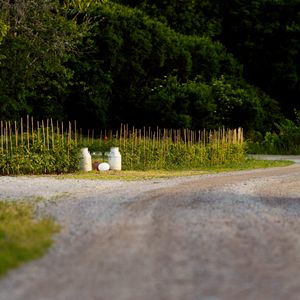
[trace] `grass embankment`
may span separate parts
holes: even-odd
[[[97,171],[85,172],[80,172],[69,174],[56,175],[56,178],[61,179],[76,179],[99,180],[99,179],[106,180],[141,180],[159,178],[166,178],[186,176],[192,176],[206,174],[211,173],[224,172],[255,169],[262,168],[281,167],[289,165],[293,163],[289,161],[273,161],[263,160],[245,159],[243,162],[235,163],[205,167],[200,169],[184,170],[154,170],[140,171],[136,170],[113,171],[101,172]]]
[[[50,219],[46,219],[36,220],[34,217],[34,205],[30,203],[11,201],[4,201],[0,200],[0,276],[4,275],[9,269],[19,266],[22,263],[41,257],[46,251],[52,243],[52,234],[58,231],[59,227]]]

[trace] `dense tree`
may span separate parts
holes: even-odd
[[[167,0],[163,1],[159,0],[113,0],[116,2],[124,4],[132,7],[136,7],[146,12],[150,16],[155,18],[162,22],[167,24],[176,31],[188,35],[203,35],[212,37],[221,33],[221,20],[219,16],[219,8],[217,0],[203,0],[199,1],[191,0]]]
[[[188,35],[209,36],[221,42],[244,66],[244,77],[251,83],[257,86],[279,102],[286,116],[292,117],[294,109],[300,109],[299,53],[300,47],[300,20],[299,16],[300,6],[300,0],[206,0],[202,1],[186,0],[119,0],[119,2],[141,9],[166,23],[177,31]]]
[[[2,40],[6,34],[7,30],[7,27],[5,23],[0,19],[0,44]]]
[[[169,75],[176,76],[179,85],[197,76],[201,78],[204,83],[224,74],[239,77],[241,70],[239,65],[230,54],[228,54],[220,43],[213,42],[207,37],[189,37],[177,33],[162,23],[152,19],[139,10],[126,8],[115,4],[107,4],[93,10],[88,17],[93,20],[92,35],[93,43],[93,50],[89,52],[88,59],[83,57],[84,65],[74,73],[81,74],[76,82],[84,82],[84,86],[91,87],[93,91],[88,97],[95,97],[94,102],[101,106],[101,111],[108,109],[109,121],[118,126],[121,121],[143,125],[153,122],[147,111],[149,102],[144,101],[147,96],[143,94],[156,82]],[[77,104],[82,105],[81,99],[88,100],[79,89],[71,99],[77,98]],[[163,123],[161,119],[154,119],[158,123]]]
[[[300,72],[299,67],[300,41],[300,20],[299,16],[300,6],[300,0],[259,0],[261,1],[232,0],[222,2],[222,32],[219,38],[228,48],[244,65],[244,76],[250,82],[258,86],[281,103],[281,107],[287,116],[292,117],[294,108],[300,109]]]
[[[1,4],[1,9],[0,16],[8,26],[8,32],[0,47],[0,53],[4,58],[1,63],[0,76],[0,114],[2,118],[14,118],[26,113],[29,113],[40,117],[51,116],[58,118],[63,118],[63,106],[64,96],[67,92],[73,72],[63,64],[69,59],[69,53],[73,53],[80,35],[75,22],[69,21],[60,13],[58,3],[54,0],[14,0],[16,1],[3,0]]]
[[[242,126],[247,130],[270,130],[274,120],[279,118],[278,105],[262,91],[265,91],[281,100],[286,94],[290,109],[298,104],[294,100],[298,94],[298,22],[292,22],[296,15],[288,7],[296,8],[296,1],[289,0],[289,5],[279,1],[264,0],[258,1],[230,0],[224,3],[218,0],[203,1],[185,0],[168,1],[146,0],[126,0],[120,1],[135,8],[100,0],[95,1],[89,0],[3,0],[1,4],[0,17],[8,26],[8,31],[0,46],[0,118],[15,118],[28,113],[40,117],[53,117],[57,119],[76,119],[83,127],[113,127],[125,122],[137,125],[159,125],[167,127],[208,127],[227,126],[231,127]],[[285,19],[275,13],[279,8],[286,13]],[[6,27],[0,21],[0,37],[4,34]],[[274,37],[282,37],[286,44],[279,45]],[[243,73],[249,81],[261,89],[248,84],[243,78]],[[287,47],[288,41],[292,41],[292,48]],[[233,54],[244,64],[239,63]]]
[[[68,10],[77,10],[77,12],[85,12],[90,9],[101,3],[107,2],[107,0],[62,0],[60,1],[64,8]]]
[[[146,114],[150,114],[152,118],[150,125],[155,125],[158,119],[163,126],[198,128],[213,128],[225,126],[231,128],[235,128],[241,126],[248,132],[252,130],[270,130],[273,122],[280,119],[279,109],[275,101],[269,98],[266,94],[250,85],[245,82],[241,79],[220,77],[207,81],[203,81],[201,77],[197,77],[184,83],[180,83],[175,76],[168,76],[163,79],[156,82],[152,87],[147,89],[144,94],[146,107],[144,112],[146,120]]]

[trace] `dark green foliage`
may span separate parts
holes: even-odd
[[[288,113],[295,107],[299,107],[298,98],[300,90],[298,76],[299,54],[299,32],[300,24],[297,17],[299,3],[295,0],[283,1],[263,0],[259,1],[231,0],[227,1],[211,0],[198,1],[190,0],[177,1],[137,0],[119,0],[119,4],[110,2],[41,0],[8,1],[4,0],[0,3],[0,18],[10,27],[0,46],[0,118],[13,119],[28,113],[40,117],[51,117],[62,120],[75,119],[85,128],[117,128],[122,123],[129,123],[138,126],[158,125],[167,127],[214,128],[223,126],[230,127],[243,126],[248,133],[256,131],[266,132],[274,129],[274,122],[279,122],[282,116],[277,104],[268,94],[279,100],[284,111]],[[0,22],[0,36],[5,35],[6,27]],[[252,84],[248,84],[243,76]]]
[[[250,82],[260,87],[272,97],[279,101],[284,112],[287,116],[292,117],[292,113],[294,108],[300,109],[300,103],[298,99],[300,94],[299,67],[299,57],[300,45],[299,41],[300,27],[300,21],[299,17],[300,3],[298,0],[280,0],[276,1],[272,0],[250,1],[231,0],[222,2],[222,8],[220,16],[222,19],[222,33],[219,37],[221,41],[244,65],[244,76]]]
[[[206,126],[214,124],[214,115],[216,111],[216,104],[211,86],[203,82],[190,81],[186,83],[181,84],[175,76],[170,76],[156,82],[152,87],[148,87],[144,92],[145,102],[145,116],[148,112],[151,115],[152,121],[150,125],[155,126],[158,120],[160,120],[161,125],[166,127],[171,126],[175,128],[203,128]]]
[[[215,123],[221,125],[231,128],[242,126],[248,133],[252,130],[271,130],[273,123],[280,119],[280,111],[277,102],[273,100],[267,95],[258,89],[248,84],[243,80],[238,80],[234,78],[227,79],[221,75],[221,78],[212,81],[213,91],[216,102],[217,110],[217,119]]]
[[[5,0],[2,4],[0,12],[0,16],[8,25],[8,31],[0,47],[0,55],[4,57],[1,61],[0,76],[0,115],[2,119],[13,119],[28,113],[41,117],[56,117],[58,120],[64,118],[63,109],[65,96],[68,92],[73,72],[65,64],[75,50],[76,45],[80,40],[80,35],[84,32],[79,32],[78,27],[74,21],[67,20],[60,11],[57,0],[44,1],[36,0],[12,1]]]
[[[299,51],[300,21],[299,17],[300,5],[300,0],[228,0],[224,1],[214,0],[206,1],[182,0],[166,0],[162,1],[156,0],[119,0],[118,2],[142,9],[149,15],[164,22],[177,31],[187,35],[208,36],[221,42],[242,64],[244,68],[243,76],[247,81],[261,89],[271,97],[278,101],[285,116],[293,118],[293,108],[300,109],[299,98],[300,94]]]
[[[111,124],[115,126],[122,122],[133,123],[137,125],[153,125],[179,127],[206,127],[246,125],[247,129],[254,124],[263,123],[268,126],[261,110],[267,98],[249,85],[244,84],[243,90],[239,87],[241,80],[241,67],[219,42],[213,42],[207,37],[186,36],[175,32],[165,25],[148,17],[141,10],[127,8],[114,4],[107,4],[91,11],[89,16],[93,21],[92,34],[94,43],[89,54],[89,59],[78,65],[75,64],[78,89],[74,87],[75,94],[70,99],[70,112],[74,107],[76,112],[86,112],[86,116],[93,115],[87,111],[87,106],[95,109],[94,118],[102,125]],[[224,73],[233,79],[228,97],[234,98],[242,97],[242,105],[234,107],[237,115],[242,108],[245,116],[241,124],[237,124],[240,118],[229,121],[233,114],[223,111],[224,103],[213,83],[216,78],[220,78]],[[96,100],[99,106],[93,105],[92,97]],[[77,103],[82,106],[82,110],[78,110]],[[80,114],[71,116],[80,119]],[[250,107],[248,116],[247,111],[248,103]],[[96,117],[97,110],[101,114]],[[84,120],[89,123],[93,121]]]
[[[199,1],[191,0],[167,0],[163,1],[157,0],[115,0],[115,2],[121,3],[132,7],[136,7],[144,11],[149,15],[168,25],[176,31],[188,35],[213,36],[218,35],[221,31],[221,21],[218,14],[219,10],[218,1],[204,0]]]
[[[247,131],[255,130],[262,130],[265,128],[270,128],[273,122],[279,118],[279,109],[276,103],[266,95],[243,81],[232,78],[227,79],[223,76],[217,79],[206,82],[199,77],[185,83],[180,83],[176,77],[172,76],[158,81],[144,92],[145,106],[145,115],[149,112],[153,119],[151,126],[155,125],[158,119],[163,126],[198,128],[213,128],[225,126],[225,127],[234,128],[241,126]]]
[[[0,19],[0,44],[2,40],[3,39],[7,32],[7,27],[5,23]]]
[[[277,130],[273,132],[268,132],[263,136],[258,133],[249,137],[252,139],[247,142],[247,152],[255,154],[293,154],[300,154],[300,113],[296,111],[296,122],[286,119],[277,124],[276,125]]]

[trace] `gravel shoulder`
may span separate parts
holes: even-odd
[[[11,272],[0,281],[0,300],[79,300],[84,299],[107,300],[185,300],[284,299],[295,300],[300,298],[300,164],[295,164],[288,167],[177,178],[128,182],[120,181],[59,180],[46,177],[0,177],[0,198],[16,200],[21,198],[44,197],[44,201],[38,202],[39,212],[53,216],[62,227],[62,231],[55,236],[55,243],[46,256]]]

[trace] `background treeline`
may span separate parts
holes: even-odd
[[[299,69],[300,25],[299,13],[300,1],[284,0],[262,0],[258,1],[234,0],[223,1],[215,0],[206,1],[182,0],[122,1],[118,3],[106,1],[0,0],[0,120],[17,119],[27,114],[40,118],[51,118],[61,120],[76,120],[80,126],[88,128],[117,128],[122,122],[138,126],[185,127],[193,128],[244,127],[246,133],[265,132],[276,129],[275,123],[280,123],[286,118],[293,120],[296,111],[300,109]]]

